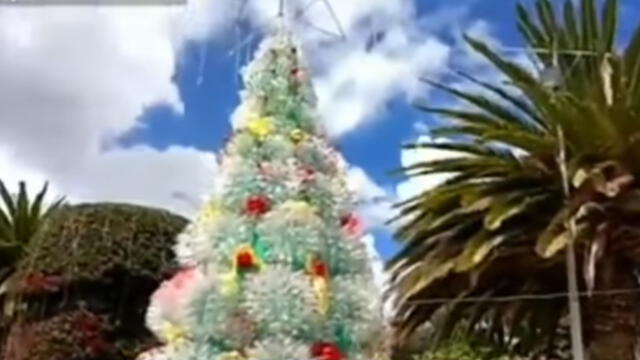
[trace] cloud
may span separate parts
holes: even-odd
[[[360,205],[358,211],[365,223],[366,228],[372,231],[378,229],[386,230],[386,223],[389,219],[392,213],[392,205],[395,197],[389,191],[384,189],[368,176],[366,172],[361,168],[353,166],[349,168],[347,175],[347,183],[350,189],[354,194],[356,199]]]
[[[36,191],[46,179],[51,180],[51,193],[64,194],[71,201],[124,201],[168,208],[183,214],[193,213],[193,205],[174,195],[181,194],[188,199],[198,199],[210,188],[204,184],[213,178],[216,167],[214,155],[189,148],[174,147],[161,151],[147,147],[119,148],[117,138],[141,125],[138,118],[148,107],[164,103],[180,113],[183,106],[172,78],[182,43],[188,40],[190,30],[180,21],[182,13],[174,8],[21,8],[0,8],[0,145],[0,176],[11,185],[22,179],[27,180],[31,191]]]
[[[156,9],[149,9],[143,14],[133,10],[104,12],[88,9],[30,9],[6,8],[0,9],[0,71],[0,143],[9,145],[22,161],[46,172],[63,172],[81,162],[89,161],[118,135],[136,126],[137,118],[146,107],[158,103],[168,103],[179,111],[181,106],[175,87],[170,81],[175,65],[172,45],[168,38],[170,13]]]
[[[443,173],[409,178],[409,179],[397,185],[396,190],[397,195],[400,200],[406,200],[432,189],[441,184],[452,176],[449,174]],[[462,156],[460,153],[454,151],[435,149],[406,149],[401,152],[401,162],[403,167],[411,166],[422,162],[440,160]],[[443,142],[447,139],[433,139],[427,135],[422,135],[416,139],[415,143]]]
[[[216,156],[212,153],[203,152],[193,148],[174,146],[162,151],[141,145],[126,149],[115,149],[102,154],[85,166],[74,169],[73,176],[59,179],[59,184],[73,194],[72,201],[112,201],[133,203],[170,209],[186,216],[192,216],[198,209],[204,195],[210,193],[214,186],[214,175],[217,171]]]
[[[412,43],[400,28],[391,29],[383,41],[373,49],[360,48],[355,44],[351,44],[344,54],[335,56],[335,66],[323,76],[319,76],[315,82],[319,100],[319,111],[322,115],[329,134],[333,136],[340,136],[380,117],[386,103],[395,96],[404,95],[409,99],[414,97],[419,84],[419,75],[437,71],[446,63],[449,48],[435,39],[429,39],[419,45]]]

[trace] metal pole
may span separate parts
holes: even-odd
[[[568,284],[568,295],[570,315],[571,340],[573,360],[585,360],[582,333],[581,314],[579,297],[578,292],[576,266],[574,250],[574,244],[576,236],[576,222],[572,215],[565,223],[568,229],[570,237],[566,250],[566,265]],[[566,165],[566,159],[564,137],[562,129],[558,126],[559,152],[559,165],[561,173],[565,198],[569,200],[570,189]]]
[[[278,17],[280,18],[284,18],[285,0],[280,0],[279,3]]]

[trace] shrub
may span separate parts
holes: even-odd
[[[91,359],[110,360],[132,359],[137,352],[155,343],[153,337],[145,328],[144,317],[149,297],[163,279],[171,275],[176,269],[172,248],[175,236],[186,226],[188,220],[163,210],[124,204],[101,203],[67,206],[60,209],[44,224],[42,230],[31,243],[15,274],[10,278],[7,304],[14,309],[11,314],[13,320],[5,351],[6,360],[87,360]],[[15,344],[25,347],[30,351],[21,350]],[[27,345],[33,342],[41,345]]]

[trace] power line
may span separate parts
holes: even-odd
[[[457,298],[432,298],[421,300],[406,301],[405,304],[434,304],[457,303],[472,303],[495,302],[508,302],[534,300],[551,300],[563,298],[567,298],[570,292],[553,292],[555,293],[537,294],[526,294],[506,296],[484,296]],[[612,296],[619,295],[640,293],[640,288],[630,288],[626,289],[595,290],[590,292],[585,291],[576,293],[581,297],[604,296]]]

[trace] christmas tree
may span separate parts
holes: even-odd
[[[245,89],[241,95],[242,102],[235,114],[236,128],[221,157],[220,172],[213,195],[202,208],[197,218],[178,238],[175,250],[183,269],[158,289],[152,299],[147,315],[148,326],[165,345],[142,354],[138,359],[197,360],[304,360],[382,359],[386,355],[385,336],[378,289],[374,284],[366,246],[362,241],[362,222],[355,213],[356,204],[346,181],[346,163],[324,136],[315,112],[315,99],[308,75],[301,63],[300,49],[287,33],[281,31],[263,42],[254,61],[245,68],[243,74]]]

